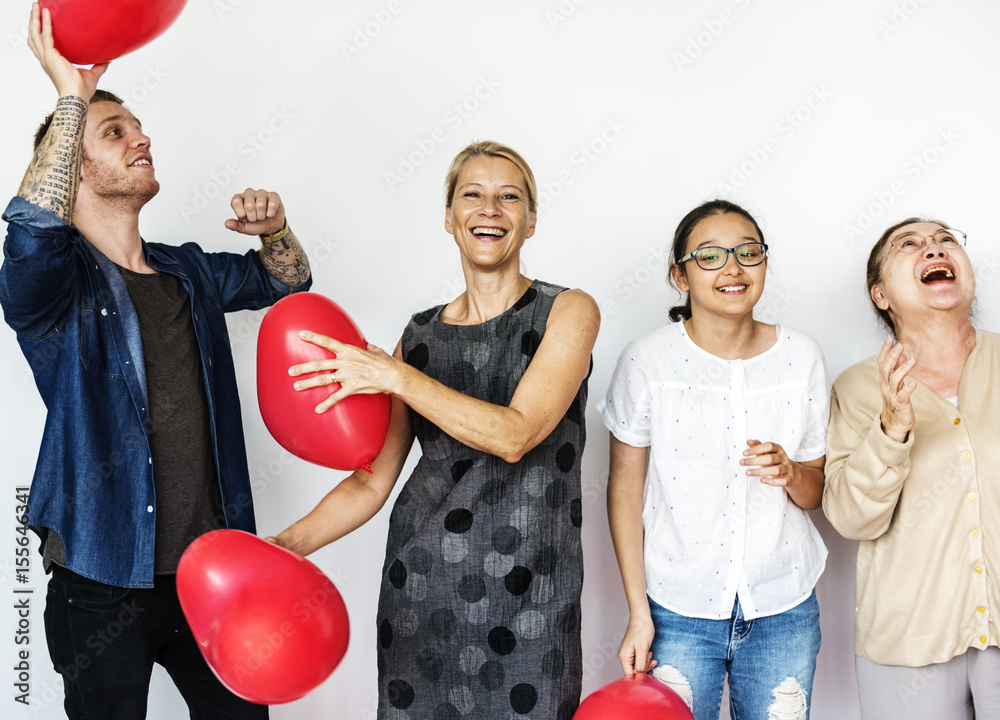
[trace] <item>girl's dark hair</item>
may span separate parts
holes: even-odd
[[[668,269],[668,282],[679,293],[681,292],[674,283],[672,274],[669,270],[678,265],[680,272],[686,274],[686,270],[678,261],[688,253],[687,244],[690,236],[695,228],[702,220],[715,215],[736,214],[744,218],[753,225],[761,242],[765,242],[764,236],[757,222],[750,213],[740,206],[727,200],[717,199],[702,204],[689,212],[680,222],[676,230],[670,252],[670,263]],[[691,318],[691,308],[690,297],[686,296],[683,304],[672,307],[669,312],[669,319],[674,322],[681,322]]]

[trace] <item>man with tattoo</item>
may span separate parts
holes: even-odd
[[[34,156],[18,192],[5,211],[8,230],[0,276],[0,305],[31,367],[47,413],[29,504],[29,523],[41,538],[44,565],[51,570],[44,620],[50,657],[64,681],[68,717],[110,720],[144,718],[152,663],[164,665],[196,718],[267,718],[268,709],[236,697],[223,687],[202,658],[179,607],[174,576],[181,552],[196,536],[221,526],[255,532],[252,503],[235,373],[224,312],[266,307],[289,292],[308,289],[311,279],[307,258],[287,223],[279,195],[251,188],[231,200],[236,217],[225,222],[230,231],[261,236],[262,246],[245,254],[207,253],[192,242],[178,246],[144,241],[139,234],[139,211],[158,191],[150,140],[133,114],[113,95],[95,88],[107,65],[77,69],[54,50],[50,15],[35,4],[31,13],[28,43],[60,95],[54,112],[38,132]]]

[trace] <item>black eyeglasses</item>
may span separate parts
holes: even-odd
[[[697,265],[703,270],[715,270],[723,268],[727,263],[729,253],[732,253],[738,264],[745,267],[751,267],[761,264],[766,259],[768,247],[765,243],[757,242],[751,242],[739,245],[733,248],[728,248],[709,246],[699,248],[678,260],[678,264],[694,259]]]

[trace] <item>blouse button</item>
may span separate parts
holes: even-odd
[[[974,493],[969,493],[968,498],[970,501],[974,501],[976,498],[976,494]]]
[[[968,459],[971,457],[971,453],[968,451],[964,451],[963,454],[963,458]]]
[[[982,644],[986,644],[987,642],[987,638],[984,636],[980,636],[979,641]]]
[[[982,574],[982,568],[980,567],[976,567],[974,570],[975,574],[980,575]]]
[[[959,425],[961,423],[961,419],[959,418],[955,418],[954,423],[955,425]]]
[[[971,535],[974,537],[978,537],[979,533],[978,529],[974,529],[971,531]]]
[[[986,612],[986,608],[982,606],[981,606],[977,608],[977,612],[980,614],[984,614]]]

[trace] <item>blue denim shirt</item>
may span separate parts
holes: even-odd
[[[137,317],[118,269],[73,227],[48,211],[15,196],[2,217],[9,223],[0,275],[0,301],[6,322],[14,329],[47,410],[42,441],[31,488],[28,514],[30,526],[43,537],[48,528],[60,534],[70,570],[105,583],[125,587],[153,586],[156,511],[141,336]],[[177,276],[188,291],[207,393],[216,470],[227,527],[255,532],[250,484],[234,366],[224,312],[267,307],[292,290],[267,274],[253,249],[244,255],[205,252],[193,242],[178,247],[144,242],[147,262],[152,269]],[[312,280],[294,290],[307,290]]]

